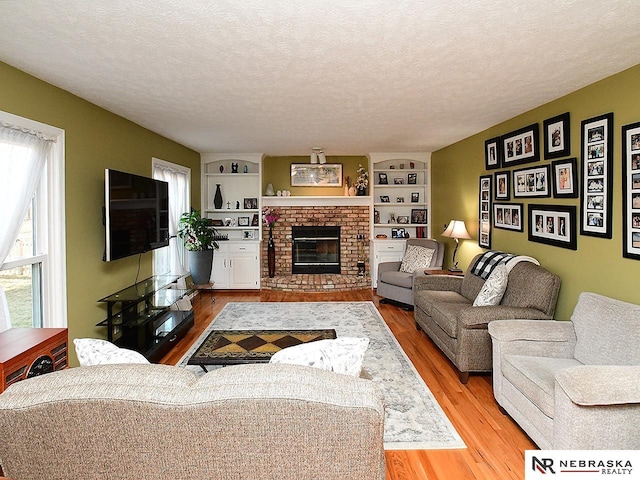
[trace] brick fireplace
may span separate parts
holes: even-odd
[[[371,279],[369,273],[369,205],[277,205],[281,212],[281,217],[274,227],[273,232],[276,248],[276,266],[274,279],[269,277],[266,262],[269,231],[263,225],[261,288],[271,290],[312,292],[325,291],[344,291],[371,288]],[[292,226],[340,226],[340,274],[292,274],[292,230]],[[359,251],[362,247],[366,270],[364,276],[358,276]],[[358,235],[364,235],[364,240],[359,240]]]

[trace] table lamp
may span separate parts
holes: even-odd
[[[467,231],[464,221],[456,220],[451,220],[442,234],[442,236],[455,239],[456,245],[453,254],[452,265],[449,269],[449,271],[454,272],[460,272],[463,271],[459,268],[457,263],[455,259],[459,243],[459,239],[469,239],[471,238]]]

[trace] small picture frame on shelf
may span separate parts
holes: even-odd
[[[408,224],[409,222],[409,216],[406,216],[402,215],[397,217],[397,223],[400,224]]]
[[[247,217],[241,216],[243,217],[238,217],[238,226],[249,226],[249,219],[248,215]]]
[[[417,174],[415,173],[408,173],[407,182],[409,185],[413,185],[417,184]]]
[[[237,224],[237,222],[235,218],[230,218],[228,217],[224,219],[224,226],[227,227],[235,227]]]
[[[251,226],[259,226],[259,215],[256,213],[252,216]]]
[[[243,230],[243,239],[247,240],[251,240],[255,239],[255,231],[253,230]]]
[[[379,172],[378,175],[378,184],[383,185],[387,185],[388,183],[388,178],[387,174],[383,172]]]
[[[395,177],[394,180],[394,184],[397,185],[403,185],[404,183],[404,178],[399,177]]]
[[[392,238],[406,238],[405,228],[392,228]]]
[[[396,216],[394,212],[390,212],[389,214],[389,218],[388,223],[391,224],[397,223],[396,222]]]
[[[419,201],[420,196],[420,192],[412,192],[411,195],[411,202],[414,203],[418,203]]]
[[[244,209],[257,209],[258,207],[258,199],[256,198],[244,198]]]
[[[211,225],[214,226],[224,226],[224,223],[222,219],[212,219],[211,221]]]
[[[381,203],[389,203],[390,201],[390,199],[388,195],[380,195],[380,199]]]
[[[411,212],[411,223],[414,224],[426,224],[427,222],[427,210],[425,209],[412,209]]]
[[[396,202],[399,203],[404,203],[405,200],[404,197],[400,197],[400,196],[396,198]]]

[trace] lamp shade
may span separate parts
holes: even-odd
[[[451,220],[445,230],[442,234],[442,236],[450,238],[459,239],[469,239],[471,238],[469,234],[463,221],[455,220]]]

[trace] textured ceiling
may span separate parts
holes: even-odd
[[[323,146],[327,155],[358,154],[375,151],[433,151],[640,62],[640,0],[627,0],[271,0],[0,0],[0,60],[64,89],[200,152],[262,152],[272,155],[309,154],[312,146]]]

